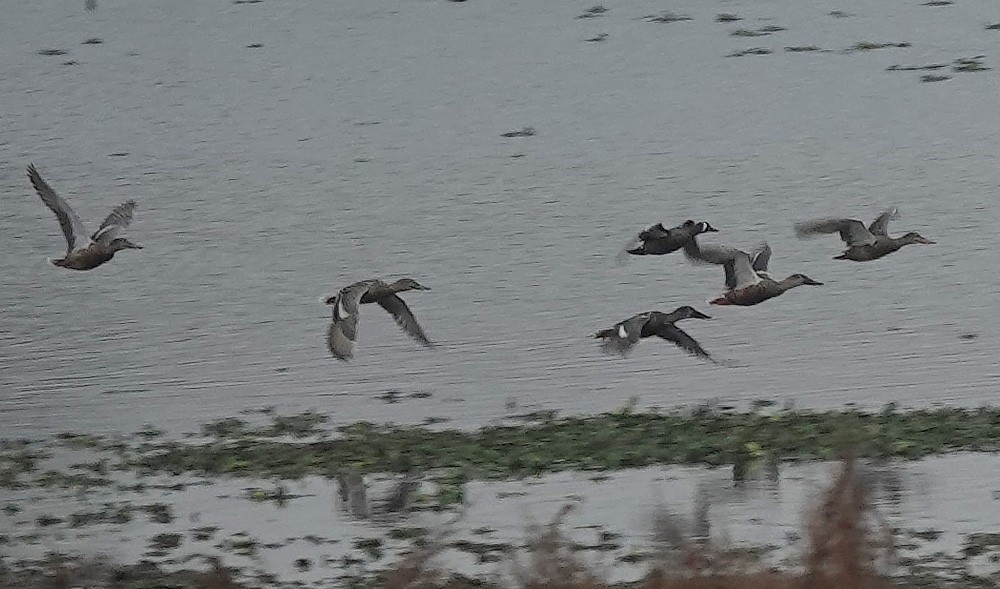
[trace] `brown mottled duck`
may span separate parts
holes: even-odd
[[[803,274],[794,274],[780,281],[775,280],[766,272],[771,254],[771,248],[765,243],[751,253],[745,252],[729,246],[692,244],[685,247],[685,253],[691,261],[724,266],[727,291],[716,299],[710,301],[710,304],[748,306],[755,305],[778,296],[791,289],[803,285],[822,285],[822,283],[814,280]]]

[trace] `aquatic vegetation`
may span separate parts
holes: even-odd
[[[569,417],[537,423],[483,428],[477,431],[431,430],[420,427],[357,423],[339,428],[336,438],[310,442],[241,438],[198,443],[162,442],[130,457],[130,464],[141,472],[226,474],[297,478],[307,475],[331,476],[349,466],[362,473],[445,471],[438,483],[473,477],[485,479],[524,476],[567,470],[607,470],[675,463],[720,465],[734,463],[752,447],[779,460],[832,459],[849,446],[861,456],[911,458],[958,450],[1000,450],[1000,408],[961,409],[939,408],[901,412],[890,406],[880,412],[840,411],[715,412],[710,411],[655,413],[618,412],[585,417]]]
[[[70,514],[68,524],[73,528],[96,524],[124,524],[132,521],[134,508],[130,504],[126,503],[124,504],[105,504],[104,509],[96,512],[77,512]]]
[[[156,535],[151,538],[149,543],[151,547],[156,550],[167,550],[176,548],[180,546],[183,540],[182,535],[175,533],[162,533]]]
[[[168,504],[162,503],[154,503],[137,507],[138,510],[146,512],[148,516],[149,522],[165,524],[172,522],[174,518],[171,508]]]

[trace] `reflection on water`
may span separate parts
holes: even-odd
[[[243,479],[147,476],[125,471],[105,471],[112,484],[87,487],[28,485],[10,490],[0,521],[10,538],[5,558],[40,558],[50,551],[86,556],[109,555],[126,564],[146,557],[184,562],[192,555],[221,556],[227,564],[277,574],[279,578],[314,583],[353,566],[365,570],[393,562],[421,536],[440,544],[443,568],[470,575],[493,575],[509,550],[524,546],[525,535],[539,524],[560,519],[562,532],[579,548],[580,556],[622,581],[644,574],[651,554],[683,558],[699,547],[756,548],[769,563],[802,555],[810,515],[840,468],[836,463],[781,463],[776,481],[762,468],[736,485],[728,469],[667,466],[614,472],[567,472],[520,480],[467,483],[463,504],[437,511],[434,483],[411,476],[363,477],[355,471],[343,470],[334,482],[314,477],[280,483],[278,492],[267,492],[273,483]],[[894,531],[902,558],[936,553],[959,554],[971,534],[1000,530],[1000,511],[990,508],[1000,484],[1000,456],[964,453],[909,462],[861,462],[857,469],[882,521]],[[78,475],[103,458],[99,452],[55,448],[37,472],[42,478],[55,471]],[[153,537],[177,533],[185,540],[165,556],[154,551]],[[324,565],[305,571],[292,564],[304,558]],[[232,548],[253,547],[247,554]]]

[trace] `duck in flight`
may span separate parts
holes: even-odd
[[[696,222],[692,220],[688,220],[680,225],[669,229],[665,228],[661,222],[639,233],[638,238],[639,243],[633,246],[634,240],[630,244],[626,251],[630,255],[662,255],[676,251],[694,240],[698,234],[719,231],[706,222]]]
[[[911,244],[931,244],[936,243],[913,231],[899,237],[890,237],[887,233],[888,222],[898,216],[898,209],[892,208],[882,212],[867,228],[861,220],[844,218],[823,218],[801,222],[795,225],[795,233],[800,239],[820,234],[838,233],[847,246],[845,252],[833,259],[844,259],[856,261],[869,261],[881,258]]]
[[[401,329],[413,338],[429,348],[434,345],[427,337],[411,311],[398,293],[410,290],[431,290],[410,278],[402,278],[390,284],[378,279],[374,279],[357,282],[344,288],[338,293],[326,299],[325,303],[333,306],[333,317],[328,329],[327,343],[332,354],[338,359],[348,361],[353,355],[353,346],[356,339],[360,304],[376,303],[391,314]]]
[[[78,270],[91,270],[111,260],[116,252],[125,249],[142,249],[142,247],[119,235],[130,225],[136,203],[131,199],[117,206],[104,220],[96,232],[87,237],[88,233],[76,214],[66,201],[59,196],[40,175],[34,165],[29,165],[27,169],[29,178],[39,197],[56,215],[67,242],[67,253],[63,258],[51,261],[55,266]]]
[[[675,325],[677,321],[694,318],[701,319],[710,319],[710,317],[689,306],[681,306],[669,314],[658,311],[646,311],[618,323],[611,327],[597,332],[593,337],[603,340],[602,349],[607,353],[617,353],[625,356],[640,339],[656,336],[671,342],[691,354],[715,363],[715,361],[699,344],[696,340]]]
[[[791,289],[803,285],[822,285],[822,283],[814,280],[803,274],[794,274],[780,281],[773,279],[767,270],[772,249],[765,243],[750,253],[728,246],[709,244],[704,245],[692,244],[685,246],[685,254],[693,262],[720,265],[724,266],[727,291],[719,297],[709,302],[715,305],[728,305],[749,306],[757,304],[778,296]]]

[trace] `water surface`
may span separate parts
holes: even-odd
[[[992,4],[978,0],[934,8],[907,1],[837,3],[850,18],[831,17],[829,2],[674,1],[668,8],[694,20],[660,25],[641,19],[666,7],[650,0],[616,5],[599,18],[577,19],[589,3],[387,1],[102,3],[93,13],[74,2],[11,3],[0,26],[0,276],[0,432],[9,437],[58,431],[131,432],[147,421],[179,432],[248,407],[321,410],[338,423],[359,420],[417,422],[433,415],[463,428],[490,423],[512,406],[576,413],[614,409],[636,395],[641,405],[670,406],[719,398],[737,402],[759,397],[793,400],[800,406],[978,404],[992,400],[998,386],[995,257],[991,251],[998,188],[996,70],[958,75],[941,83],[919,83],[919,72],[885,72],[887,66],[939,63],[982,53],[993,66],[1000,35],[987,30]],[[712,239],[745,248],[768,239],[775,275],[804,272],[826,285],[799,289],[757,308],[709,308],[704,302],[722,290],[721,270],[689,266],[680,256],[650,257],[617,266],[614,256],[634,231],[658,221],[672,224],[687,218],[704,219],[723,230]],[[430,352],[406,338],[382,310],[365,308],[356,358],[348,365],[332,359],[323,345],[328,311],[318,299],[360,278],[412,276],[434,290],[405,297],[438,349]],[[46,265],[64,247],[57,223],[32,192],[23,169],[31,161],[92,227],[126,197],[140,203],[129,235],[146,247],[85,274]],[[795,219],[841,213],[869,220],[889,204],[903,210],[892,231],[916,230],[935,241],[865,265],[831,260],[841,246],[834,237],[800,243],[791,232]],[[684,325],[708,350],[736,367],[709,366],[661,342],[644,342],[628,360],[603,357],[587,334],[635,312],[693,304],[716,318]],[[387,405],[374,399],[389,390],[433,395],[418,402]],[[731,29],[785,26],[787,30],[763,38],[732,37]],[[859,41],[912,43],[911,47],[844,53]],[[771,56],[724,57],[755,45],[771,48]],[[500,134],[530,126],[538,131],[532,138],[503,138]],[[829,52],[787,53],[784,46],[815,45]],[[719,11],[740,14],[739,23],[714,23]],[[38,55],[44,49],[66,49],[64,56]]]

